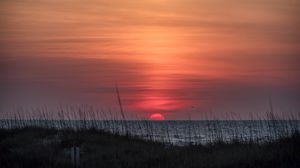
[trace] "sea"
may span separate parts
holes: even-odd
[[[81,130],[84,129],[96,129],[117,134],[134,136],[142,139],[166,143],[167,144],[181,145],[194,144],[203,144],[212,143],[220,141],[227,142],[233,141],[246,142],[252,141],[260,143],[276,140],[277,139],[283,137],[291,136],[292,134],[300,131],[300,120],[202,120],[198,121],[192,120],[185,121],[179,120],[159,121],[139,120],[91,120],[81,121],[83,120],[0,120],[0,128],[6,129],[19,128],[33,126],[48,128]]]

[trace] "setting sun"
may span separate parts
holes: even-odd
[[[158,113],[155,113],[150,116],[150,120],[162,121],[166,119],[165,118],[162,114]]]

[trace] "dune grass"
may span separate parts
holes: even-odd
[[[252,118],[248,120],[243,120],[233,113],[228,113],[226,120],[210,120],[214,117],[210,117],[201,121],[204,125],[197,124],[198,121],[188,120],[182,122],[187,126],[181,129],[173,127],[173,121],[166,121],[159,123],[138,118],[133,121],[128,120],[119,99],[120,108],[120,112],[111,110],[97,109],[90,105],[60,106],[51,109],[46,106],[28,108],[20,106],[16,106],[7,116],[3,115],[0,119],[0,129],[12,129],[28,127],[37,127],[51,129],[71,129],[76,131],[81,130],[96,129],[104,131],[108,131],[114,134],[126,135],[131,136],[140,135],[148,140],[157,141],[156,135],[160,134],[164,135],[163,139],[158,140],[168,143],[174,144],[173,137],[180,137],[179,133],[187,135],[183,141],[188,143],[195,144],[212,143],[215,141],[230,141],[238,139],[239,141],[248,142],[248,141],[260,143],[266,141],[272,141],[276,139],[289,136],[300,131],[300,115],[297,113],[293,113],[283,116],[276,113],[271,102],[269,110],[264,113],[264,118],[259,117],[258,114],[251,114]],[[205,141],[200,140],[202,135],[205,135]],[[227,131],[224,126],[231,127]],[[241,125],[238,121],[246,123]]]
[[[151,168],[168,167],[181,168],[196,167],[194,168],[209,167],[213,168],[222,167],[287,167],[296,168],[300,167],[300,134],[296,133],[288,137],[280,138],[275,141],[258,144],[254,142],[242,142],[238,141],[226,142],[218,141],[204,145],[197,145],[177,146],[163,143],[144,140],[137,137],[123,135],[118,135],[94,129],[76,131],[68,129],[61,130],[32,127],[24,127],[26,128],[9,129],[0,129],[0,167],[5,168],[13,168],[22,167],[26,168],[39,167],[74,167],[71,162],[69,150],[73,146],[78,146],[80,149],[80,168],[91,168],[95,167],[108,168],[122,168],[145,167]]]
[[[240,121],[249,124],[243,125],[239,124],[240,119],[236,117],[229,118],[226,122],[234,129],[224,132],[224,120],[214,120],[202,121],[205,125],[198,126],[195,121],[183,121],[187,127],[183,128],[186,143],[182,146],[172,141],[175,137],[180,137],[178,128],[172,128],[172,121],[157,123],[145,120],[140,120],[134,124],[127,120],[125,113],[121,109],[121,115],[111,111],[97,110],[91,106],[84,105],[80,106],[58,106],[55,112],[46,107],[30,108],[16,107],[10,118],[1,118],[0,123],[0,168],[63,167],[74,167],[71,161],[71,147],[80,147],[80,168],[106,167],[111,168],[155,168],[167,167],[182,168],[193,167],[197,168],[244,167],[300,167],[300,131],[299,115],[292,115],[287,118],[283,118],[275,113],[272,106],[266,114],[267,118],[256,120]],[[203,134],[207,136],[205,143],[195,140]],[[164,136],[162,140],[156,140],[157,130]],[[268,135],[263,140],[259,139],[260,135]],[[255,125],[265,130],[254,128]],[[159,131],[155,125],[160,124]],[[230,135],[230,140],[226,137]],[[232,120],[236,122],[227,122]]]

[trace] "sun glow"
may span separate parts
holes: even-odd
[[[155,113],[150,116],[150,120],[162,121],[166,119],[165,118],[162,114],[158,113]]]
[[[269,0],[262,0],[256,5],[250,0],[240,3],[239,0],[222,1],[200,0],[146,0],[129,2],[122,0],[89,0],[89,4],[79,0],[70,1],[48,0],[30,0],[25,3],[20,0],[10,1],[1,1],[0,2],[0,37],[0,69],[4,68],[7,73],[1,74],[0,90],[3,83],[11,88],[16,99],[10,98],[13,104],[17,104],[17,99],[22,102],[32,101],[32,105],[42,102],[41,97],[48,103],[48,97],[55,102],[94,104],[105,108],[109,108],[117,105],[113,87],[115,82],[119,83],[123,105],[135,115],[140,115],[144,118],[149,118],[153,112],[160,112],[173,119],[181,118],[189,107],[196,106],[202,111],[208,111],[212,108],[218,111],[241,111],[264,110],[264,100],[260,100],[270,93],[280,96],[280,102],[287,105],[288,100],[294,99],[294,93],[298,93],[298,75],[300,71],[298,67],[300,49],[299,44],[299,5],[293,1],[278,0],[274,3],[269,3]],[[249,99],[249,108],[241,107]],[[29,98],[27,92],[32,94]]]
[[[168,97],[144,97],[144,100],[143,100],[136,104],[135,108],[146,110],[150,110],[148,109],[155,110],[166,110],[164,111],[172,110],[176,110],[181,108],[185,105],[183,103]]]

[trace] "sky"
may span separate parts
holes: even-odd
[[[151,114],[160,113],[168,120],[195,119],[205,119],[210,117],[225,118],[230,112],[246,120],[252,114],[259,116],[269,110],[270,99],[277,111],[283,115],[288,115],[299,112],[300,87],[300,1],[296,0],[143,0],[136,1],[109,0],[0,0],[0,88],[2,101],[0,103],[2,117],[9,116],[8,108],[16,105],[27,106],[35,106],[46,105],[50,107],[60,105],[90,104],[100,109],[118,111],[118,101],[115,88],[117,83],[126,115],[130,118],[150,118]]]

